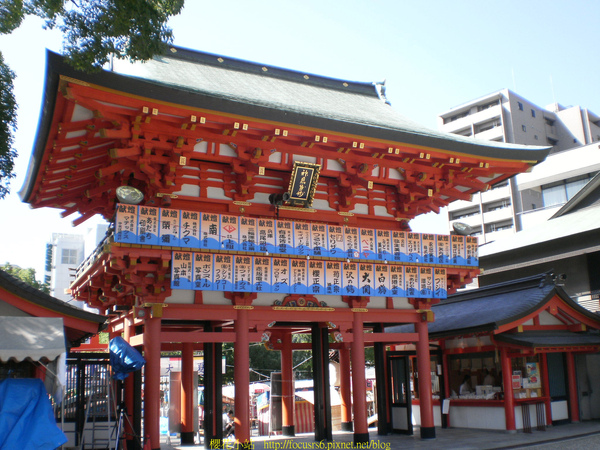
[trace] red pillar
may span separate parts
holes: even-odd
[[[514,395],[512,385],[512,366],[511,361],[507,353],[507,349],[503,347],[501,350],[502,377],[504,389],[504,402],[505,412],[506,430],[513,433],[516,432],[516,426],[514,410]]]
[[[194,391],[197,383],[194,383],[193,374],[194,370],[193,351],[193,343],[182,343],[181,392],[181,445],[194,444],[194,432],[195,428],[193,423],[194,417]]]
[[[161,318],[149,318],[145,320],[144,337],[144,357],[146,361],[144,371],[144,435],[150,438],[151,446],[152,449],[160,450],[160,430],[159,426],[160,408],[160,380],[161,334]]]
[[[250,448],[250,423],[249,410],[250,406],[249,399],[249,347],[248,324],[248,311],[244,309],[238,309],[235,325],[236,340],[234,344],[234,351],[235,363],[234,370],[235,392],[235,432],[236,440],[244,447]]]
[[[543,395],[546,399],[545,401],[546,421],[546,425],[552,425],[552,416],[550,395],[549,388],[549,379],[547,361],[547,355],[543,352],[540,356],[540,361],[543,391]]]
[[[578,401],[577,386],[576,371],[575,366],[574,357],[572,352],[566,352],[567,372],[568,379],[569,401],[569,407],[571,422],[576,423],[580,421],[579,416],[579,406]]]
[[[340,386],[341,408],[341,429],[344,431],[353,431],[352,414],[351,389],[350,350],[345,346],[339,349],[340,375]]]
[[[433,407],[431,387],[431,374],[429,346],[428,325],[427,321],[420,321],[415,324],[415,328],[419,338],[416,344],[417,364],[419,383],[418,382],[420,404],[421,424],[421,439],[435,439],[435,425],[433,413]]]
[[[364,337],[362,313],[358,312],[354,312],[353,327],[353,341],[351,346],[352,368],[353,400],[354,422],[354,443],[365,443],[369,442],[369,438],[367,418],[366,387],[365,368]]]
[[[295,436],[294,407],[294,389],[293,366],[292,333],[287,331],[282,337],[281,363],[282,381],[282,434],[286,436]]]

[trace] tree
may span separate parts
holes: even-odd
[[[173,38],[172,30],[165,25],[169,18],[180,13],[185,0],[8,0],[0,0],[0,34],[9,34],[19,27],[26,15],[34,15],[46,20],[46,28],[58,28],[63,34],[63,52],[71,65],[80,70],[87,71],[98,70],[113,57],[135,61],[145,61],[164,51]],[[13,92],[13,82],[15,75],[5,63],[0,52],[0,85],[2,101],[0,105],[0,199],[4,198],[9,192],[10,179],[14,178],[13,169],[17,153],[13,147],[17,106]]]
[[[17,266],[12,265],[7,262],[2,268],[2,270],[11,275],[15,277],[37,289],[47,294],[50,294],[50,286],[46,283],[42,283],[36,280],[36,272],[34,268],[28,268],[24,269]]]

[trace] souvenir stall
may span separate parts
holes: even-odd
[[[432,350],[431,369],[438,376],[439,384],[435,385],[436,376],[432,375],[435,417],[440,421],[445,418],[445,425],[453,427],[530,431],[534,428],[543,429],[552,423],[579,422],[579,400],[575,357],[600,351],[600,318],[571,300],[552,273],[535,276],[456,294],[431,308],[436,318],[429,326],[432,349],[440,349],[438,355]],[[420,404],[417,397],[412,404]],[[395,333],[401,330],[391,328]]]
[[[364,345],[378,347],[379,386],[385,386],[383,342],[411,342],[426,360],[429,353],[427,330],[432,305],[478,275],[476,238],[413,233],[407,222],[419,214],[435,211],[457,199],[468,200],[472,194],[526,170],[545,158],[549,149],[480,141],[425,129],[399,116],[387,102],[383,83],[360,83],[328,78],[170,46],[165,54],[143,64],[116,61],[111,71],[84,73],[74,70],[59,55],[48,53],[45,93],[40,125],[22,198],[34,207],[54,207],[81,223],[98,213],[114,224],[110,235],[78,270],[71,288],[74,297],[110,315],[110,335],[120,335],[144,352],[144,427],[151,448],[159,449],[160,351],[182,352],[181,438],[184,443],[193,443],[193,356],[203,351],[206,382],[216,389],[205,390],[204,439],[221,440],[220,373],[222,342],[234,342],[236,437],[244,446],[250,440],[249,393],[249,342],[271,342],[282,351],[283,430],[294,434],[291,334],[310,333],[315,369],[315,439],[331,438],[327,359],[330,334],[336,344],[345,345],[347,366],[364,367]],[[353,425],[355,442],[369,441],[364,370],[352,371],[352,417],[348,400],[341,415]],[[422,438],[436,437],[427,391],[421,393]],[[383,332],[381,324],[416,324],[414,332],[391,335]],[[133,381],[125,386],[131,409],[141,396]],[[384,407],[389,393],[382,391],[380,423],[392,421]],[[429,367],[418,368],[421,381],[430,378]]]

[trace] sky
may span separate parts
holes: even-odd
[[[505,0],[501,1],[461,0],[305,0],[301,2],[284,0],[187,0],[182,14],[171,19],[175,45],[234,58],[351,81],[386,82],[386,94],[394,109],[415,122],[436,130],[438,115],[461,104],[507,87],[540,107],[556,102],[565,106],[579,105],[600,115],[600,90],[597,83],[600,66],[597,50],[600,2],[585,0]],[[23,186],[37,130],[44,81],[45,49],[61,52],[61,33],[42,29],[43,21],[28,17],[17,31],[8,36],[0,36],[0,48],[5,60],[16,74],[15,93],[19,108],[15,147],[19,154],[9,196],[0,202],[0,264],[8,263],[35,268],[38,279],[42,279],[46,244],[54,233],[82,233],[100,220],[92,219],[75,229],[71,223],[77,216],[61,218],[60,211],[48,208],[34,210],[20,201],[18,193]],[[449,233],[443,212],[439,217],[429,214],[410,222],[416,232]]]

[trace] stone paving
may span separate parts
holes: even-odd
[[[548,427],[545,432],[534,429],[532,433],[480,430],[453,428],[446,429],[436,428],[436,438],[432,440],[421,440],[418,427],[413,436],[409,436],[397,434],[384,436],[377,435],[377,430],[373,428],[369,430],[370,436],[370,444],[361,448],[380,449],[452,449],[469,450],[492,449],[545,448],[579,449],[578,439],[588,437],[600,438],[600,421],[587,421],[585,422],[554,426]],[[292,438],[279,436],[265,437],[252,437],[251,441],[253,450],[304,449],[352,449],[353,433],[349,432],[335,432],[332,442],[315,442],[313,434],[303,434]],[[178,437],[161,436],[161,450],[168,450],[198,448],[205,448],[204,443],[197,440],[195,445],[180,446]],[[230,440],[224,443],[224,449],[238,449],[234,441]]]

